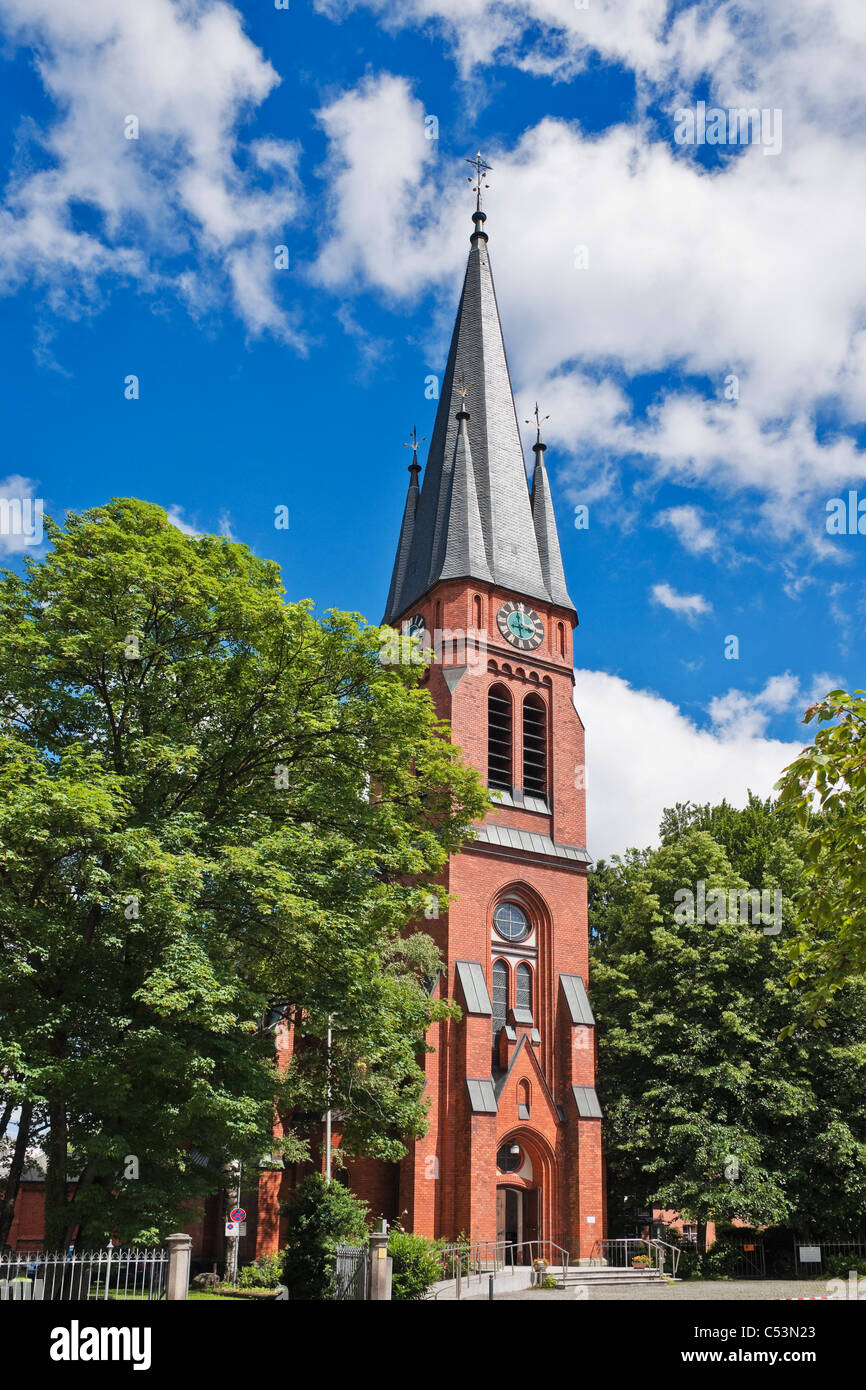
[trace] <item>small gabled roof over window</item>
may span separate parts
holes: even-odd
[[[572,1090],[578,1113],[581,1118],[602,1118],[602,1112],[595,1088],[591,1087],[573,1085]]]
[[[483,969],[479,962],[467,961],[456,961],[456,969],[468,1012],[472,1014],[491,1015],[493,1011]]]
[[[560,980],[570,1013],[572,1023],[593,1026],[595,1021],[582,977],[578,975],[572,975],[560,974]]]
[[[492,1078],[467,1078],[467,1083],[472,1111],[478,1113],[496,1114],[498,1110],[497,1102]]]

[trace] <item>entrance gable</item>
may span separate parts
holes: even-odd
[[[562,1120],[527,1034],[523,1033],[516,1047],[507,1072],[496,1082],[496,1090],[500,1134],[512,1130],[519,1132],[523,1125],[544,1135],[551,1147],[555,1147],[558,1129]]]

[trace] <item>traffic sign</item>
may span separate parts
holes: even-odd
[[[247,1226],[245,1221],[240,1223],[230,1220],[225,1221],[225,1235],[231,1237],[237,1237],[246,1235]]]
[[[240,1223],[246,1220],[246,1210],[240,1207],[235,1207],[230,1213],[230,1221]]]

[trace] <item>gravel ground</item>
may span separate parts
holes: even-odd
[[[495,1301],[533,1300],[537,1302],[576,1301],[592,1302],[599,1301],[684,1302],[693,1301],[775,1301],[819,1295],[826,1298],[828,1292],[826,1280],[689,1281],[674,1285],[637,1285],[627,1288],[619,1288],[610,1285],[588,1288],[578,1286],[560,1290],[508,1290],[506,1279],[499,1279],[495,1293]],[[471,1297],[460,1301],[481,1301],[474,1290]]]

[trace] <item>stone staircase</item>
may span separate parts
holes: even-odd
[[[665,1282],[662,1272],[655,1266],[638,1269],[605,1265],[580,1265],[569,1267],[566,1273],[561,1268],[551,1269],[547,1272],[556,1279],[558,1286],[562,1288],[581,1286],[609,1286],[614,1285],[623,1288],[640,1285],[657,1285]]]

